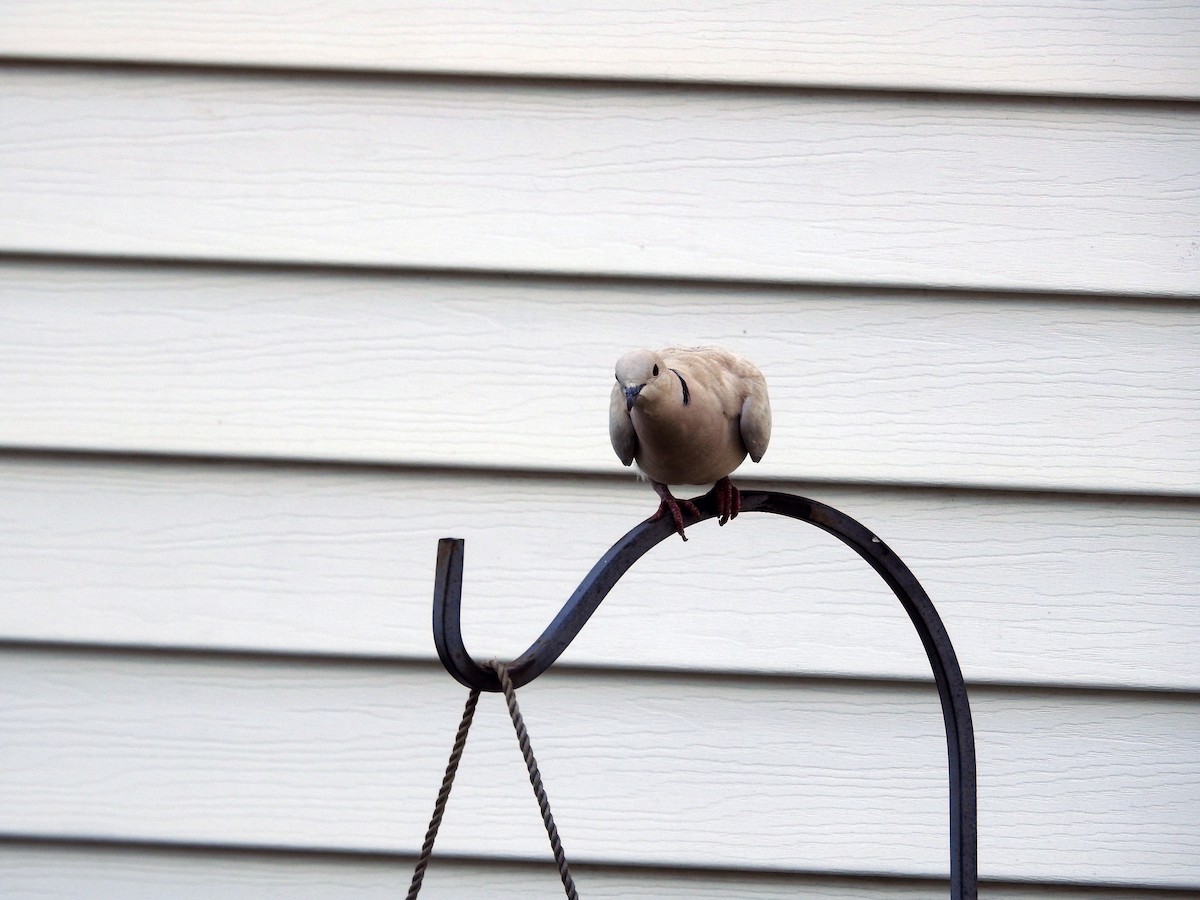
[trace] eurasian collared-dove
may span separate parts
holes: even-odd
[[[721,526],[740,512],[740,494],[727,477],[748,455],[757,463],[767,448],[771,430],[771,415],[766,384],[761,372],[748,360],[717,347],[688,348],[670,347],[658,351],[634,350],[620,357],[615,368],[616,381],[610,400],[610,437],[615,452],[626,466],[636,461],[658,494],[662,502],[652,520],[671,513],[677,532],[685,539],[680,503],[699,514],[689,501],[678,501],[670,492],[668,484],[714,484]]]

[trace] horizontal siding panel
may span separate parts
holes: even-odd
[[[181,72],[8,67],[0,72],[0,117],[7,125],[0,153],[0,249],[23,251],[639,276],[1182,295],[1200,295],[1200,112],[1190,106],[1069,104],[909,95],[779,94],[638,87],[427,81]]]
[[[912,3],[890,6],[864,0],[819,6],[776,0],[749,4],[632,2],[591,7],[524,2],[489,4],[395,2],[383,5],[358,0],[304,8],[279,0],[202,2],[191,0],[159,3],[107,2],[102,8],[82,0],[8,0],[0,52],[20,57],[336,68],[389,71],[750,82],[758,84],[1182,97],[1200,97],[1194,8],[1190,6],[1129,0],[1081,6],[1073,2]]]
[[[7,900],[61,900],[66,897],[110,897],[125,900],[267,900],[393,900],[408,886],[414,861],[351,856],[83,846],[0,842],[0,885]],[[579,891],[590,900],[893,900],[945,900],[948,888],[942,882],[726,872],[707,870],[616,869],[576,864],[571,866]],[[490,900],[526,900],[531,897],[554,897],[561,889],[556,870],[549,862],[522,863],[505,860],[446,859],[436,855],[421,890],[422,900],[460,900],[464,897],[484,897]],[[995,900],[1194,900],[1194,893],[1037,885],[985,885],[985,897]]]
[[[429,621],[437,539],[465,537],[464,628],[467,645],[477,657],[513,658],[533,642],[608,545],[655,508],[651,490],[634,482],[519,477],[0,458],[1,571],[0,634],[9,639],[434,659]],[[866,490],[783,484],[841,508],[870,526],[904,558],[938,605],[969,680],[1197,690],[1200,623],[1192,563],[1200,535],[1200,516],[1194,504],[941,492]],[[691,529],[691,541],[666,541],[628,573],[563,658],[573,664],[927,679],[931,672],[913,628],[886,586],[853,553],[813,527],[748,514],[723,529],[710,522]]]
[[[10,651],[0,654],[0,692],[7,713],[0,725],[0,830],[9,835],[122,838],[412,853],[421,838],[465,691],[433,666],[405,667]],[[941,716],[931,687],[807,682],[733,682],[557,673],[522,691],[522,705],[568,852],[583,861],[943,877],[947,866],[945,745]],[[977,690],[973,694],[979,761],[981,875],[990,878],[1199,887],[1200,829],[1194,814],[1200,795],[1200,724],[1194,697]],[[479,712],[440,839],[443,851],[545,859],[545,837],[502,702],[489,696]]]
[[[615,358],[636,345],[721,343],[757,360],[770,384],[775,423],[772,445],[761,465],[745,465],[744,476],[1035,489],[1200,494],[1195,462],[1200,453],[1200,309],[1181,303],[1009,299],[843,290],[763,290],[521,280],[209,270],[190,267],[99,266],[6,262],[0,273],[0,445],[603,472],[623,471],[607,439],[607,406]]]

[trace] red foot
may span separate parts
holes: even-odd
[[[715,494],[720,525],[722,526],[739,514],[741,507],[740,491],[734,486],[727,476],[715,483],[710,493]]]
[[[646,521],[657,521],[670,512],[677,532],[684,541],[688,540],[684,530],[681,506],[685,508],[695,516],[699,517],[700,513],[697,507],[689,500],[677,500],[671,493],[667,485],[652,481],[651,483],[660,498],[660,504],[658,510]]]

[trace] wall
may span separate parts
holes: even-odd
[[[1200,897],[1200,633],[1194,561],[1199,532],[1200,67],[1194,5],[1074,4],[846,4],[816,13],[792,3],[634,5],[588,10],[347,2],[327,9],[274,2],[8,2],[0,26],[0,365],[0,889],[6,897],[393,897],[406,888],[465,694],[436,663],[428,626],[437,538],[466,538],[465,640],[480,658],[520,654],[607,546],[654,508],[654,494],[614,460],[604,431],[612,362],[630,346],[718,342],[753,357],[768,375],[777,425],[769,453],[738,482],[812,495],[866,522],[906,560],[939,606],[970,684],[979,753],[980,869],[989,899]],[[620,584],[557,668],[520,695],[566,847],[584,897],[944,897],[947,794],[941,717],[920,644],[894,598],[848,551],[814,530],[751,516],[662,545]],[[556,895],[556,877],[501,702],[484,698],[423,897]]]

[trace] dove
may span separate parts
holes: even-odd
[[[635,461],[661,499],[652,521],[670,513],[678,534],[687,541],[680,506],[699,516],[694,503],[677,500],[668,489],[671,484],[713,484],[721,526],[738,515],[741,495],[728,477],[748,455],[757,463],[766,451],[771,431],[771,414],[765,378],[750,361],[719,347],[670,347],[655,351],[643,349],[627,352],[617,361],[610,403],[610,438],[616,454],[627,467]]]

